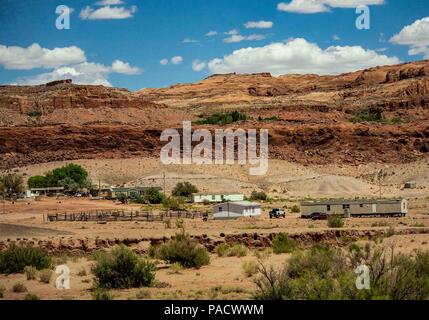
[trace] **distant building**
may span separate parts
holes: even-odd
[[[44,188],[31,188],[29,193],[26,194],[31,197],[35,196],[46,195],[56,195],[64,192],[64,187],[48,187]]]
[[[116,199],[119,194],[123,194],[127,196],[127,197],[131,197],[142,196],[147,191],[145,190],[151,189],[148,187],[112,187],[108,192],[108,198],[115,199]],[[163,190],[162,189],[158,187],[155,189],[161,190]]]
[[[320,213],[329,215],[332,214],[343,215],[347,217],[374,216],[405,216],[408,212],[408,203],[406,199],[374,199],[348,200],[344,199],[344,200],[311,201],[303,202],[301,204],[301,216],[304,218],[311,218],[313,214],[318,214]]]
[[[404,186],[405,189],[416,189],[417,187],[417,183],[414,181],[409,181],[405,183]]]
[[[242,217],[256,217],[261,215],[261,204],[247,201],[239,201],[237,202],[229,202],[218,204],[213,206],[213,215],[214,219],[236,219]]]
[[[240,193],[198,193],[192,195],[192,199],[194,203],[202,203],[206,202],[215,203],[230,201],[234,202],[235,201],[243,201],[244,199],[244,194]]]

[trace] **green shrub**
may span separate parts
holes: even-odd
[[[21,293],[26,292],[28,291],[24,284],[23,284],[19,282],[13,285],[12,290],[15,293]]]
[[[274,254],[290,253],[294,251],[295,250],[297,246],[296,241],[288,237],[288,235],[284,233],[281,233],[276,235],[272,242],[272,247]]]
[[[19,273],[23,272],[26,266],[32,266],[39,270],[46,268],[50,268],[52,265],[52,259],[48,256],[46,252],[41,249],[36,247],[11,245],[9,248],[1,252],[0,253],[0,273],[7,274],[15,273]]]
[[[242,244],[237,244],[231,247],[230,247],[227,253],[228,256],[231,257],[235,256],[236,257],[243,257],[247,255],[248,254],[248,250],[246,246]]]
[[[40,297],[38,295],[30,293],[29,293],[25,296],[24,300],[40,300]]]
[[[29,280],[35,280],[37,275],[37,269],[35,267],[31,266],[26,266],[24,269],[24,271],[26,275],[26,279]]]
[[[39,272],[39,278],[40,282],[48,284],[50,281],[52,277],[53,271],[50,269],[44,269],[40,271]]]
[[[333,215],[335,214],[328,216],[328,220],[327,223],[329,228],[341,228],[344,226],[344,222],[342,218],[338,215]]]
[[[215,247],[214,252],[220,257],[226,257],[228,254],[228,250],[229,252],[230,246],[228,244],[224,243],[220,243]]]
[[[160,246],[158,249],[158,254],[159,258],[166,261],[170,263],[177,263],[181,264],[185,268],[199,268],[210,263],[210,257],[206,249],[198,244],[197,242],[191,239],[189,235],[182,231],[177,233],[176,233],[175,237],[168,243]]]
[[[93,300],[113,300],[113,296],[109,291],[105,290],[107,289],[99,288],[98,287],[94,289],[91,294]]]
[[[151,204],[161,204],[164,199],[164,195],[156,188],[148,188],[145,192],[143,197],[145,198],[143,199]]]
[[[96,263],[92,270],[96,278],[98,286],[102,288],[122,288],[145,287],[153,285],[155,278],[155,274],[156,266],[151,261],[144,259],[145,260],[140,259],[134,252],[124,246],[115,247],[110,253],[100,254],[97,258]]]
[[[116,195],[116,200],[122,203],[122,204],[126,204],[128,202],[128,198],[126,194],[122,193],[120,193]]]
[[[197,187],[189,182],[180,183],[177,183],[171,194],[176,197],[183,197],[187,198],[191,196],[193,193],[197,193],[198,191]]]
[[[259,191],[254,190],[251,194],[251,200],[253,200],[266,201],[268,198],[267,194],[263,191],[257,192]]]
[[[196,121],[196,124],[203,125],[207,124],[214,125],[225,125],[240,121],[245,121],[249,119],[246,115],[241,113],[237,111],[234,111],[230,113],[217,113],[210,116],[204,119],[203,119]]]
[[[253,261],[246,261],[242,263],[242,268],[244,273],[247,277],[251,277],[258,272],[258,266],[257,262]]]
[[[291,209],[291,212],[294,213],[300,213],[300,207],[297,205],[293,205]]]
[[[178,211],[183,209],[183,201],[180,200],[182,199],[178,199],[173,197],[168,197],[164,199],[162,203],[164,208],[168,210]]]

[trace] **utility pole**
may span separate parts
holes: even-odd
[[[163,185],[164,195],[164,199],[166,196],[166,175],[164,170],[163,175]]]
[[[7,213],[5,211],[5,202],[6,204],[5,200],[6,190],[5,188],[3,191],[3,214]]]

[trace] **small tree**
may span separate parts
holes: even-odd
[[[24,191],[24,184],[22,175],[20,175],[13,173],[15,174],[7,174],[0,177],[0,189],[2,194],[5,193],[7,197],[11,197],[12,195],[20,193]]]
[[[186,198],[190,197],[193,193],[197,193],[198,191],[197,187],[192,184],[189,182],[183,182],[185,183],[180,183],[176,184],[176,185],[172,192],[172,195],[176,197],[186,197]]]
[[[151,204],[161,204],[164,199],[164,195],[156,188],[148,188],[145,192],[144,197],[145,201],[149,202]]]
[[[29,188],[43,188],[48,187],[47,182],[47,180],[45,176],[33,176],[29,178],[27,182]]]

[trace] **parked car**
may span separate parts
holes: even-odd
[[[316,213],[312,213],[310,217],[313,220],[326,220],[328,219],[328,215],[325,213],[318,212]]]
[[[274,208],[276,209],[272,209],[269,213],[270,219],[277,218],[285,218],[286,215],[284,210],[279,208]]]

